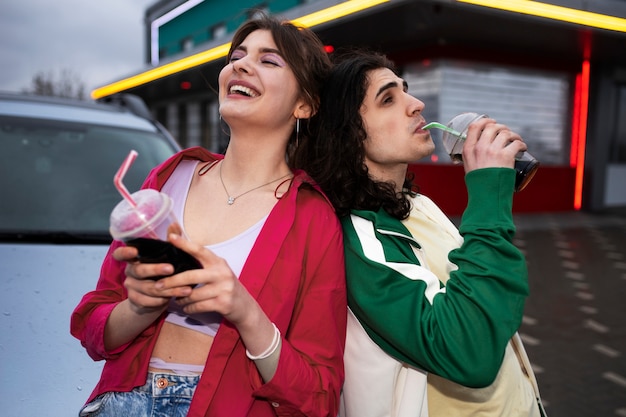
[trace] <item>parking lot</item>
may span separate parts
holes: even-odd
[[[530,215],[517,215],[515,222],[518,230],[515,243],[527,255],[531,289],[531,295],[527,301],[524,320],[520,331],[538,379],[541,392],[549,417],[589,417],[626,416],[626,213],[595,215],[573,212]]]

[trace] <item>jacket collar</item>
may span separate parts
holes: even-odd
[[[388,214],[384,209],[380,208],[378,211],[360,210],[351,210],[351,215],[363,218],[373,223],[375,230],[379,233],[384,235],[393,236],[409,241],[410,244],[418,248],[421,248],[421,246],[404,225],[401,221]]]

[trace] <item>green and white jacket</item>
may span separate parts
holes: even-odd
[[[464,386],[478,388],[491,385],[498,374],[508,344],[521,324],[525,299],[528,294],[528,280],[525,258],[512,242],[515,231],[512,215],[512,201],[514,173],[512,169],[489,168],[470,172],[465,176],[469,199],[460,226],[461,246],[449,253],[449,260],[459,268],[452,271],[445,287],[426,266],[420,256],[420,245],[401,222],[381,210],[377,212],[355,210],[343,220],[349,312],[345,358],[346,376],[343,391],[341,415],[345,417],[392,416],[427,416],[426,374],[432,372]],[[419,196],[433,216],[451,224],[440,210],[424,196]]]

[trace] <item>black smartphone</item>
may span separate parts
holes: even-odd
[[[174,274],[193,269],[201,269],[203,265],[192,256],[186,252],[174,246],[169,242],[155,239],[145,238],[137,238],[126,241],[127,245],[137,248],[138,252],[138,261],[145,263],[171,263],[174,267]],[[155,281],[163,277],[161,276],[156,276]]]

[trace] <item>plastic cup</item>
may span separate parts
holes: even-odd
[[[443,144],[451,159],[456,163],[462,163],[462,152],[463,146],[469,125],[476,120],[488,116],[481,114],[470,112],[466,112],[455,116],[446,126],[461,134],[459,135],[444,131],[442,138]],[[519,152],[516,157],[514,168],[516,172],[515,191],[519,191],[523,190],[534,176],[539,166],[539,162],[528,152]]]
[[[202,267],[196,259],[187,253],[177,248],[167,241],[168,227],[177,220],[172,210],[172,200],[168,195],[152,189],[143,189],[132,194],[132,201],[136,204],[133,206],[126,198],[117,204],[110,216],[110,232],[113,238],[124,242],[129,246],[137,247],[138,253],[137,259],[144,263],[171,263],[174,267],[174,274],[191,269],[198,269]],[[163,278],[159,276],[153,279]]]
[[[138,238],[145,238],[167,240],[167,230],[169,225],[177,221],[176,217],[172,211],[172,201],[168,195],[152,189],[143,189],[132,194],[132,199],[137,205],[133,206],[125,199],[116,205],[110,216],[110,233],[114,239],[126,242]]]

